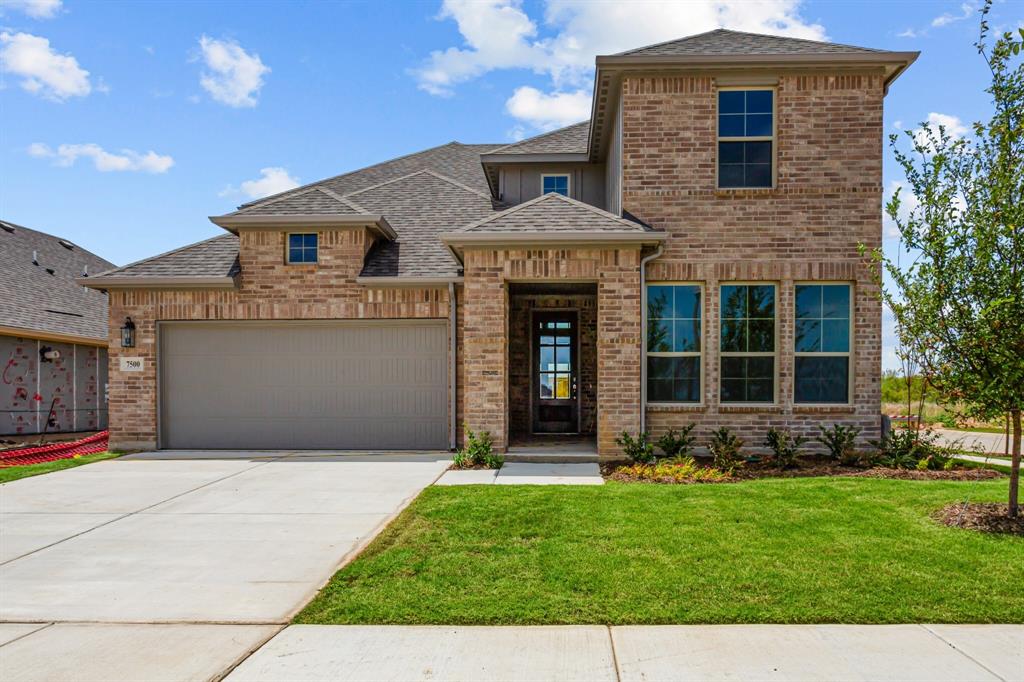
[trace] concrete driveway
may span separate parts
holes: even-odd
[[[0,679],[206,679],[227,669],[279,630],[351,554],[355,553],[447,466],[446,454],[362,455],[300,452],[232,453],[218,452],[160,452],[135,455],[9,483],[0,487]],[[150,665],[158,649],[160,665]]]

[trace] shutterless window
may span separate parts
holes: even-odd
[[[718,186],[722,188],[758,188],[773,187],[774,105],[774,91],[769,89],[753,90],[721,90],[718,94]]]
[[[720,376],[721,403],[774,403],[776,358],[775,337],[776,286],[772,284],[742,285],[721,285]]]
[[[795,364],[794,399],[796,403],[826,404],[831,403],[847,404],[850,400],[851,334],[851,286],[846,284],[797,284],[795,293],[796,321],[794,337]]]
[[[542,193],[545,194],[552,192],[568,196],[569,192],[569,176],[565,174],[559,175],[546,175],[542,176]]]
[[[296,264],[307,263],[317,263],[318,259],[318,235],[315,233],[308,233],[304,234],[288,234],[288,263]]]
[[[647,287],[648,320],[647,325],[647,400],[654,402],[677,402],[693,403],[701,401],[702,303],[701,288],[697,285],[680,285],[652,284]]]

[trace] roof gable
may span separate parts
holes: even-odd
[[[774,35],[758,34],[722,29],[717,29],[703,33],[634,49],[619,53],[613,56],[680,56],[751,55],[818,54],[822,55],[839,54],[875,53],[884,52],[876,49]]]
[[[590,125],[590,121],[586,120],[566,127],[545,133],[488,151],[486,156],[504,155],[541,154],[558,154],[573,153],[586,154]]]
[[[554,193],[549,193],[463,227],[455,232],[462,234],[505,233],[594,233],[598,232],[619,233],[643,233],[649,231],[646,227],[585,203]]]

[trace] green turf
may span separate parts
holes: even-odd
[[[428,488],[357,560],[340,571],[295,620],[300,623],[513,624],[602,623],[775,623],[1024,622],[1024,539],[944,527],[929,518],[933,510],[960,500],[1003,501],[1007,493],[1007,479],[981,482],[906,481],[853,478],[804,478],[703,485],[609,484],[600,487],[474,486]]]
[[[120,453],[103,452],[74,458],[62,459],[44,463],[0,468],[0,484],[24,478],[75,467],[94,462],[118,457]]]

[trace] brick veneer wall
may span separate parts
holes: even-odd
[[[819,424],[843,423],[861,426],[865,439],[879,436],[881,352],[881,306],[857,244],[873,248],[881,244],[881,200],[883,79],[879,72],[847,74],[780,74],[777,89],[777,187],[770,190],[716,190],[716,88],[712,76],[627,76],[623,82],[623,209],[669,234],[664,255],[648,266],[648,280],[699,282],[705,285],[703,406],[648,407],[648,426],[656,435],[668,428],[696,421],[701,441],[718,425],[732,426],[752,445],[760,445],[769,426],[784,426],[813,436]],[[852,406],[816,408],[793,405],[793,299],[795,283],[804,280],[837,281],[854,283],[854,381]],[[779,293],[778,405],[762,407],[727,406],[718,403],[718,285],[730,281],[776,282]]]
[[[112,448],[155,448],[157,436],[156,322],[175,320],[256,320],[448,318],[448,287],[414,288],[369,288],[355,283],[367,245],[368,234],[362,230],[320,230],[319,265],[284,265],[284,232],[263,231],[243,232],[240,236],[241,281],[237,290],[223,291],[185,290],[110,290],[109,417]],[[136,324],[136,348],[120,348],[120,327],[129,315]],[[142,357],[146,364],[143,372],[121,372],[119,366],[121,356]]]
[[[490,431],[498,449],[505,449],[508,443],[510,390],[508,356],[509,304],[507,283],[511,282],[564,281],[597,283],[597,434],[599,453],[604,457],[613,457],[619,452],[614,438],[623,430],[636,431],[639,426],[639,369],[641,329],[640,325],[639,248],[583,248],[534,249],[502,248],[468,248],[465,252],[465,312],[465,419],[470,428]]]
[[[510,401],[510,431],[513,436],[529,434],[532,430],[531,400],[530,389],[533,366],[531,360],[532,330],[530,324],[531,312],[556,309],[572,309],[578,311],[579,355],[577,365],[581,433],[593,434],[596,430],[597,370],[597,306],[596,295],[524,295],[510,296],[509,345]]]

